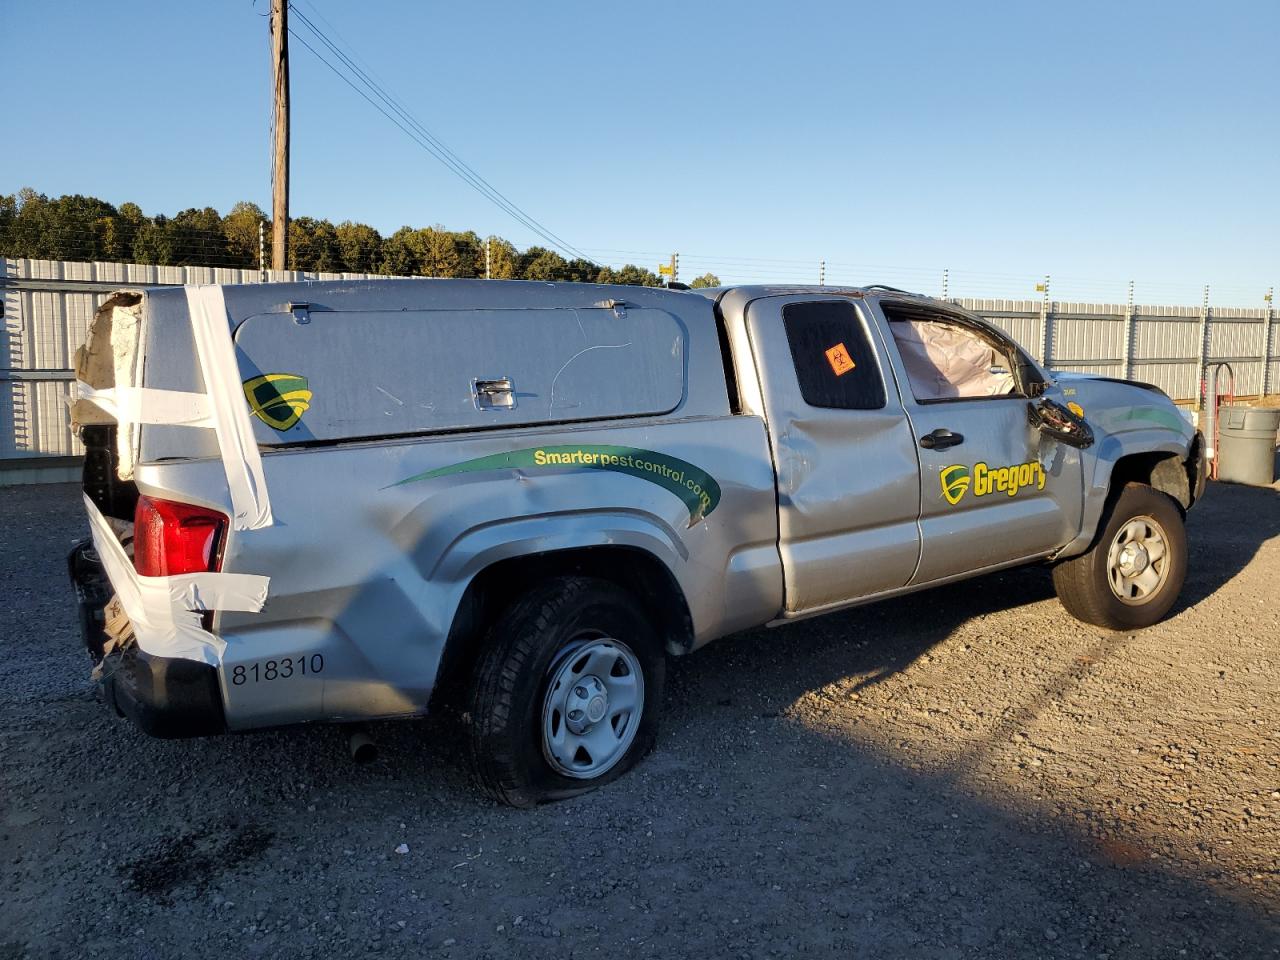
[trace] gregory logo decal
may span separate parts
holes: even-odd
[[[956,505],[971,488],[974,498],[988,496],[995,492],[1002,492],[1011,498],[1027,488],[1042,490],[1046,482],[1046,475],[1040,462],[1035,460],[1005,467],[991,468],[985,463],[979,462],[970,469],[967,465],[952,465],[940,470],[939,477],[943,497],[952,505]]]
[[[958,503],[970,486],[970,476],[969,467],[962,465],[954,465],[944,468],[940,473],[940,479],[943,495],[950,504],[954,505]]]
[[[694,464],[669,455],[649,450],[618,446],[593,444],[530,448],[482,457],[418,474],[400,481],[393,486],[468,473],[517,469],[579,469],[602,470],[626,474],[658,485],[678,497],[689,511],[689,527],[710,515],[720,502],[721,490],[715,479]]]
[[[243,388],[253,414],[277,431],[284,432],[296,425],[307,410],[312,396],[306,376],[287,373],[270,373],[244,381]]]

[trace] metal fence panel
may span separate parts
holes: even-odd
[[[0,336],[0,460],[44,456],[80,455],[82,448],[70,431],[67,408],[76,386],[71,372],[76,348],[82,343],[95,310],[115,287],[193,283],[248,283],[318,279],[371,279],[373,275],[169,266],[97,262],[65,262],[0,258],[0,286],[4,310]],[[966,299],[953,301],[989,320],[1053,369],[1122,377],[1128,361],[1133,379],[1151,382],[1181,402],[1194,402],[1200,393],[1203,305],[1134,305],[1128,324],[1124,304],[994,299]],[[1270,393],[1280,384],[1280,325],[1267,309],[1210,308],[1204,359],[1231,362],[1238,396],[1262,393],[1265,370]]]

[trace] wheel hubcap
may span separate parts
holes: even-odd
[[[615,639],[596,635],[579,639],[566,648],[549,669],[542,718],[542,741],[544,756],[556,771],[568,777],[586,779],[601,776],[623,757],[634,740],[641,717],[644,696],[643,677],[638,658],[626,645]]]
[[[1108,580],[1113,594],[1123,602],[1131,604],[1145,603],[1158,593],[1167,578],[1168,568],[1167,538],[1164,530],[1152,517],[1135,517],[1123,525],[1114,538],[1108,552]]]

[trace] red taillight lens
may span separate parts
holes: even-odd
[[[136,507],[134,537],[134,564],[139,576],[169,576],[188,573],[217,571],[220,567],[222,540],[229,519],[220,512],[193,505],[140,496]]]

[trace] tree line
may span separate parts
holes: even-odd
[[[146,264],[256,269],[259,265],[259,227],[269,220],[256,204],[240,201],[224,216],[212,207],[186,209],[172,216],[144,214],[137,204],[126,202],[117,207],[101,199],[75,194],[51,198],[26,187],[13,194],[0,194],[0,257],[59,260],[132,262]],[[485,240],[473,231],[452,231],[440,226],[417,228],[405,226],[386,237],[369,225],[350,221],[335,223],[302,215],[289,223],[288,270],[315,272],[343,272],[436,277],[483,277],[487,274]],[[492,278],[591,282],[659,286],[662,282],[656,273],[631,264],[618,268],[599,265],[535,245],[521,250],[505,239],[491,237],[488,246],[488,274]],[[690,283],[696,288],[720,285],[714,274],[706,274]]]

